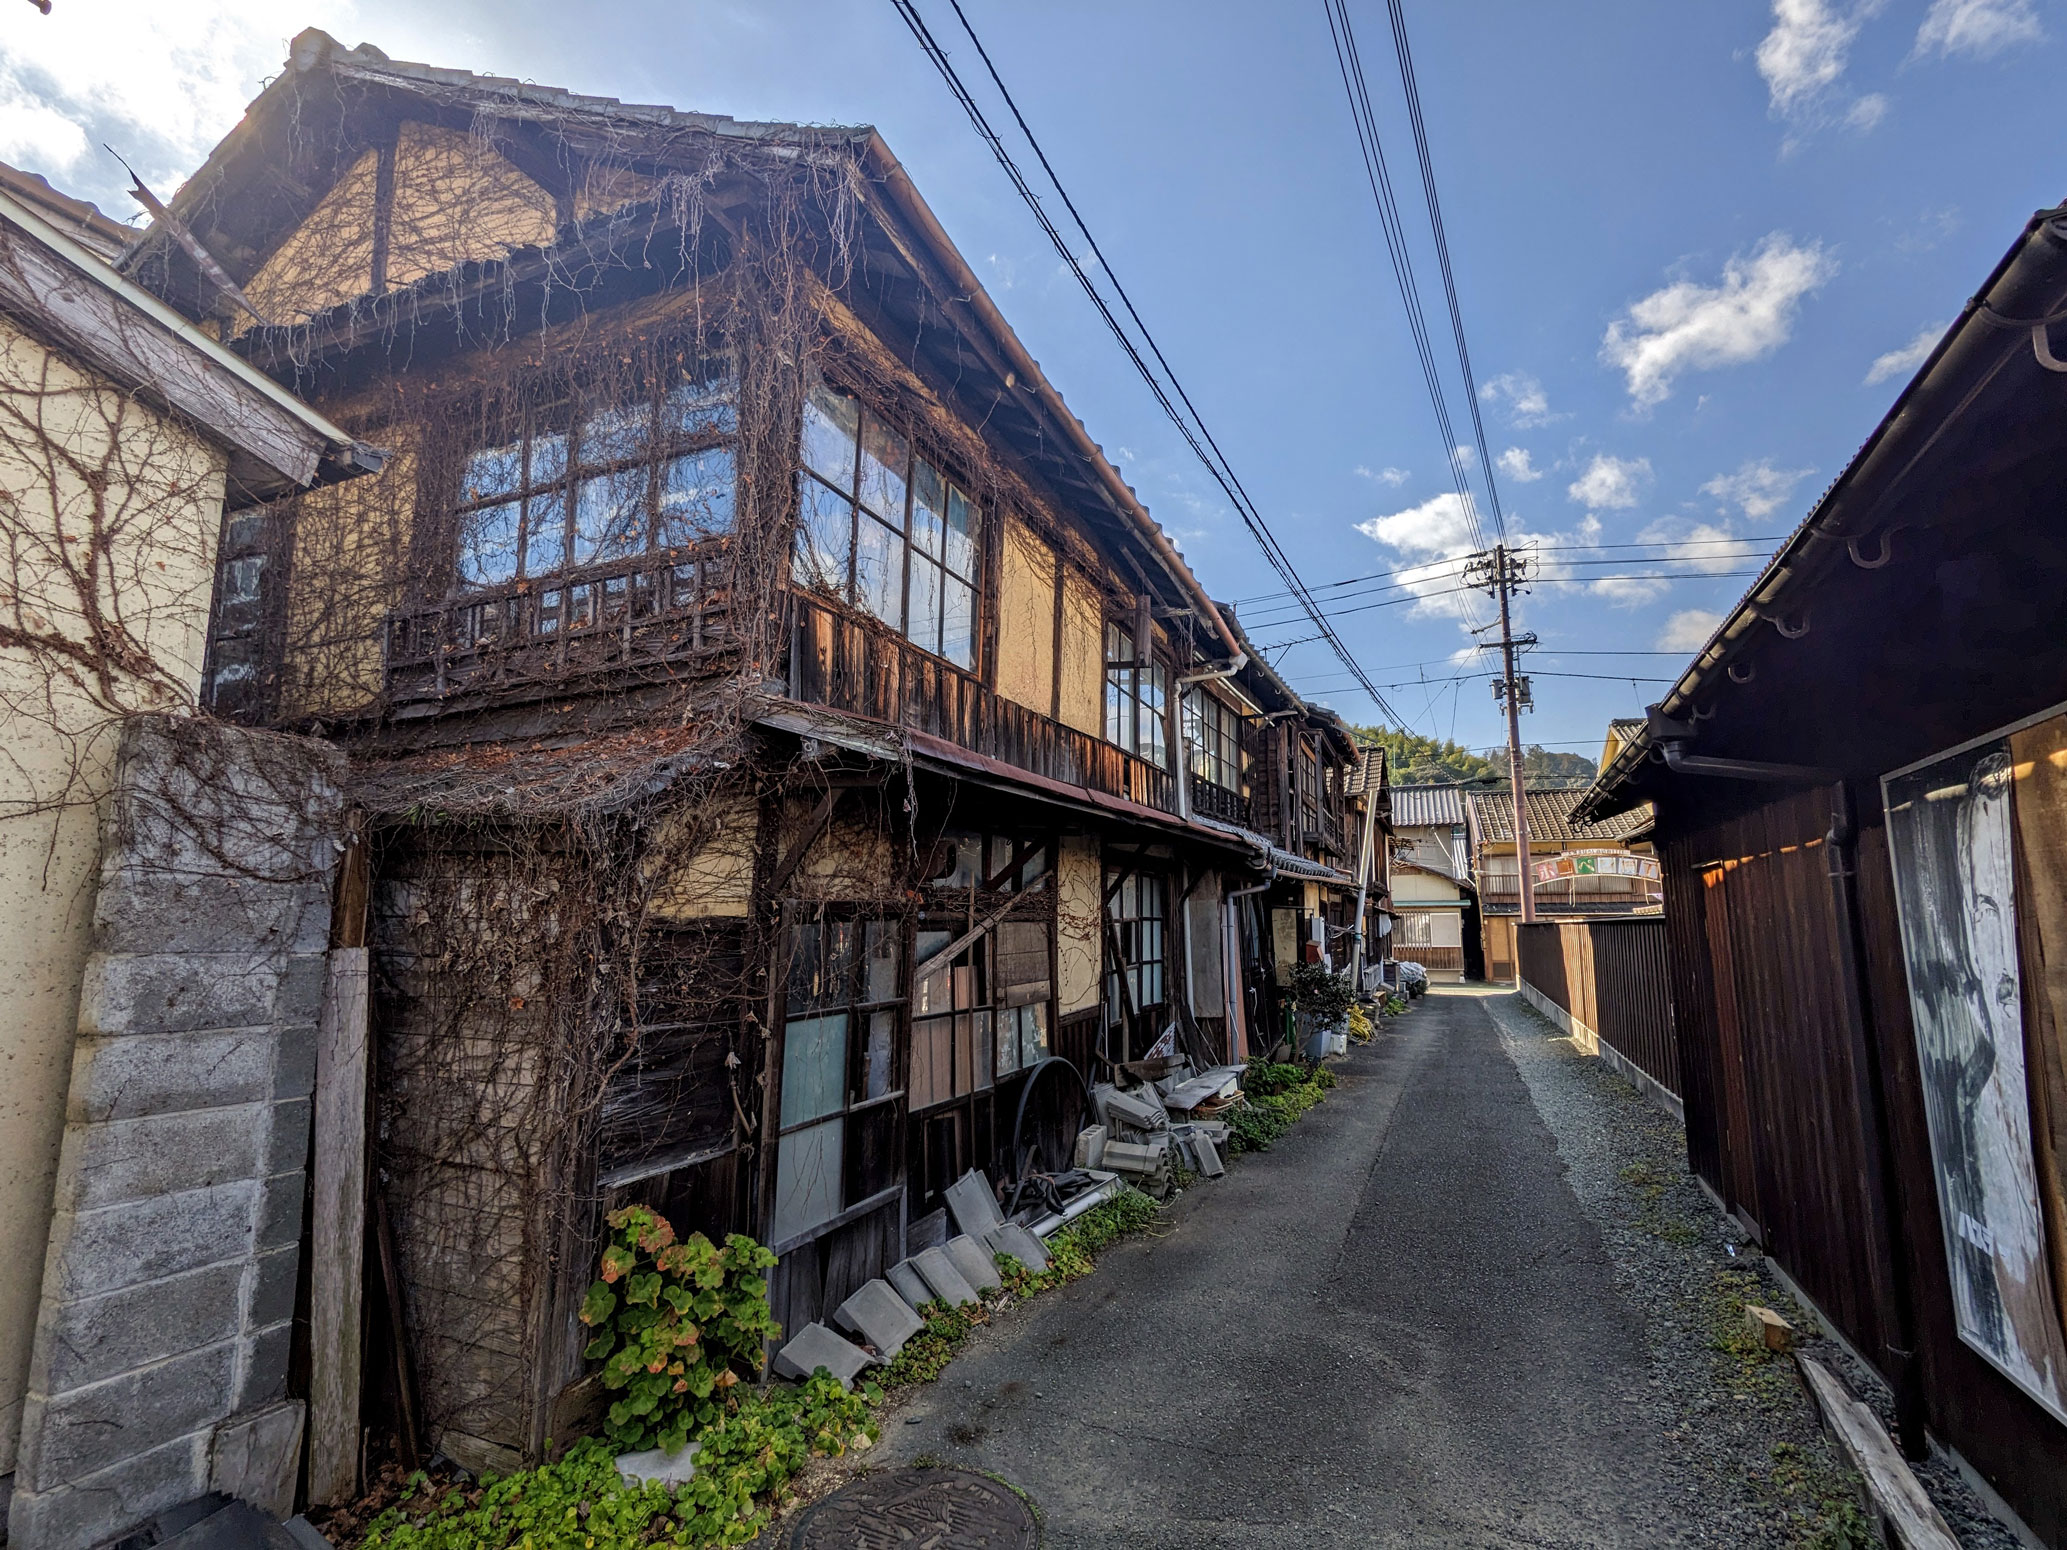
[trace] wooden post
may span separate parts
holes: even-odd
[[[309,1410],[309,1489],[312,1503],[335,1504],[357,1495],[360,1451],[361,1315],[365,1213],[369,953],[362,946],[331,949],[326,993],[318,1029],[311,1220],[311,1370]]]

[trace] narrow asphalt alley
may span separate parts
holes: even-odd
[[[1274,1149],[1178,1200],[1149,1239],[1112,1251],[1095,1275],[1025,1309],[977,1342],[889,1428],[885,1452],[991,1472],[1028,1492],[1044,1515],[1048,1546],[1633,1545],[1714,1542],[1686,1532],[1687,1482],[1676,1477],[1662,1425],[1641,1419],[1647,1371],[1642,1322],[1620,1294],[1604,1241],[1568,1185],[1556,1148],[1481,996],[1433,994],[1376,1043],[1338,1065],[1342,1086]]]

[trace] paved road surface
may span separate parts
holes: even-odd
[[[1096,1274],[1003,1319],[891,1423],[878,1464],[924,1457],[993,1473],[1029,1492],[1044,1515],[1048,1547],[1643,1546],[1679,1543],[1668,1447],[1635,1415],[1646,1378],[1641,1328],[1615,1287],[1601,1238],[1569,1190],[1554,1146],[1478,995],[1433,993],[1391,1034],[1338,1065],[1342,1086],[1267,1155],[1238,1162],[1225,1179],[1186,1192],[1155,1238],[1109,1252]]]

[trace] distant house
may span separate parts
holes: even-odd
[[[1395,920],[1390,949],[1395,958],[1423,965],[1435,983],[1459,983],[1482,976],[1477,901],[1472,881],[1464,789],[1456,785],[1401,786],[1392,789],[1391,897]]]
[[[2067,1545],[2067,940],[2067,532],[2059,495],[2067,473],[2067,208],[2034,214],[1862,447],[1631,738],[1605,764],[1579,815],[1607,823],[1654,803],[1691,1166],[1821,1313],[1889,1382],[1906,1451],[1950,1449],[2022,1517],[2034,1543]]]
[[[1586,793],[1580,790],[1526,791],[1531,881],[1538,915],[1546,920],[1630,913],[1660,903],[1658,865],[1647,837],[1652,818],[1646,809],[1583,822],[1573,811]],[[1472,790],[1465,793],[1471,859],[1481,918],[1481,942],[1487,979],[1501,981],[1514,978],[1516,959],[1514,928],[1519,919],[1521,899],[1511,797],[1507,790]]]

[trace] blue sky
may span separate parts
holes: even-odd
[[[1843,465],[2031,212],[2067,196],[2067,162],[2049,122],[2067,16],[2047,0],[1781,0],[1775,5],[1409,0],[1406,8],[1461,300],[1511,531],[1539,544],[1547,582],[1522,601],[1523,624],[1542,637],[1526,739],[1595,753],[1606,721],[1653,699],[1745,583],[1714,572],[1751,570]],[[1484,747],[1503,734],[1478,660],[1448,560],[1469,545],[1365,183],[1321,5],[963,0],[1010,88],[1233,464],[1312,586],[1429,564],[1390,592],[1342,587],[1341,633],[1409,726]],[[307,24],[411,58],[742,117],[876,123],[1045,369],[1214,589],[1265,642],[1298,638],[1251,543],[1138,381],[885,0],[560,4],[58,0],[48,19],[19,3],[0,35],[0,155],[129,216],[113,143],[166,193],[206,154]],[[1351,2],[1409,228],[1425,238],[1383,5]],[[1355,721],[1374,713],[1324,648],[1308,642],[1282,654],[1287,676]],[[980,72],[944,0],[918,0],[968,79]],[[1675,554],[1673,582],[1630,581],[1652,554]],[[1454,427],[1469,425],[1452,357],[1444,355]],[[1440,305],[1426,242],[1416,253],[1425,300]]]

